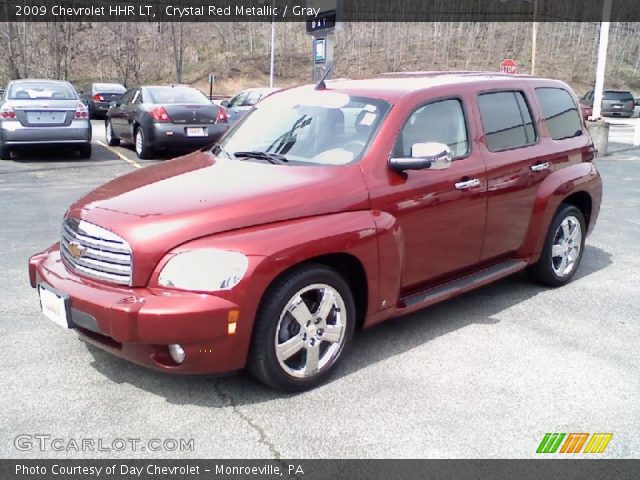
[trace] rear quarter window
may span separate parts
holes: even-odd
[[[532,145],[537,142],[537,136],[533,124],[531,113],[523,93],[519,91],[503,91],[479,94],[478,99],[478,106],[480,110],[487,148],[493,152],[503,151]]]
[[[581,118],[578,108],[570,94],[566,90],[558,88],[537,88],[536,93],[541,105],[544,117],[551,135],[554,140],[562,140],[582,135],[582,125]]]

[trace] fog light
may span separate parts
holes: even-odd
[[[184,361],[186,355],[184,350],[181,345],[177,344],[172,344],[168,346],[169,353],[174,362],[181,365]]]

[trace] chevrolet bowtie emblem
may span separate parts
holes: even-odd
[[[73,257],[78,258],[83,256],[87,248],[81,245],[76,242],[71,242],[68,248],[69,252]]]

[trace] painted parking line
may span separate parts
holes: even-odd
[[[94,140],[96,141],[94,142],[103,147],[114,154],[119,158],[123,160],[131,165],[136,168],[142,168],[142,165],[131,159],[130,159],[115,149],[111,147],[99,140]]]

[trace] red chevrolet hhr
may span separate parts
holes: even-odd
[[[65,214],[59,243],[30,259],[30,282],[38,290],[43,314],[64,327],[76,330],[86,341],[139,364],[175,373],[222,373],[247,368],[264,383],[281,390],[303,390],[324,381],[345,354],[355,330],[434,304],[525,269],[535,281],[557,288],[571,280],[579,265],[587,236],[595,226],[601,199],[601,180],[593,162],[595,149],[582,121],[576,96],[566,84],[553,80],[485,73],[425,73],[389,75],[369,80],[343,80],[282,91],[265,98],[214,147],[116,178],[77,201]]]

